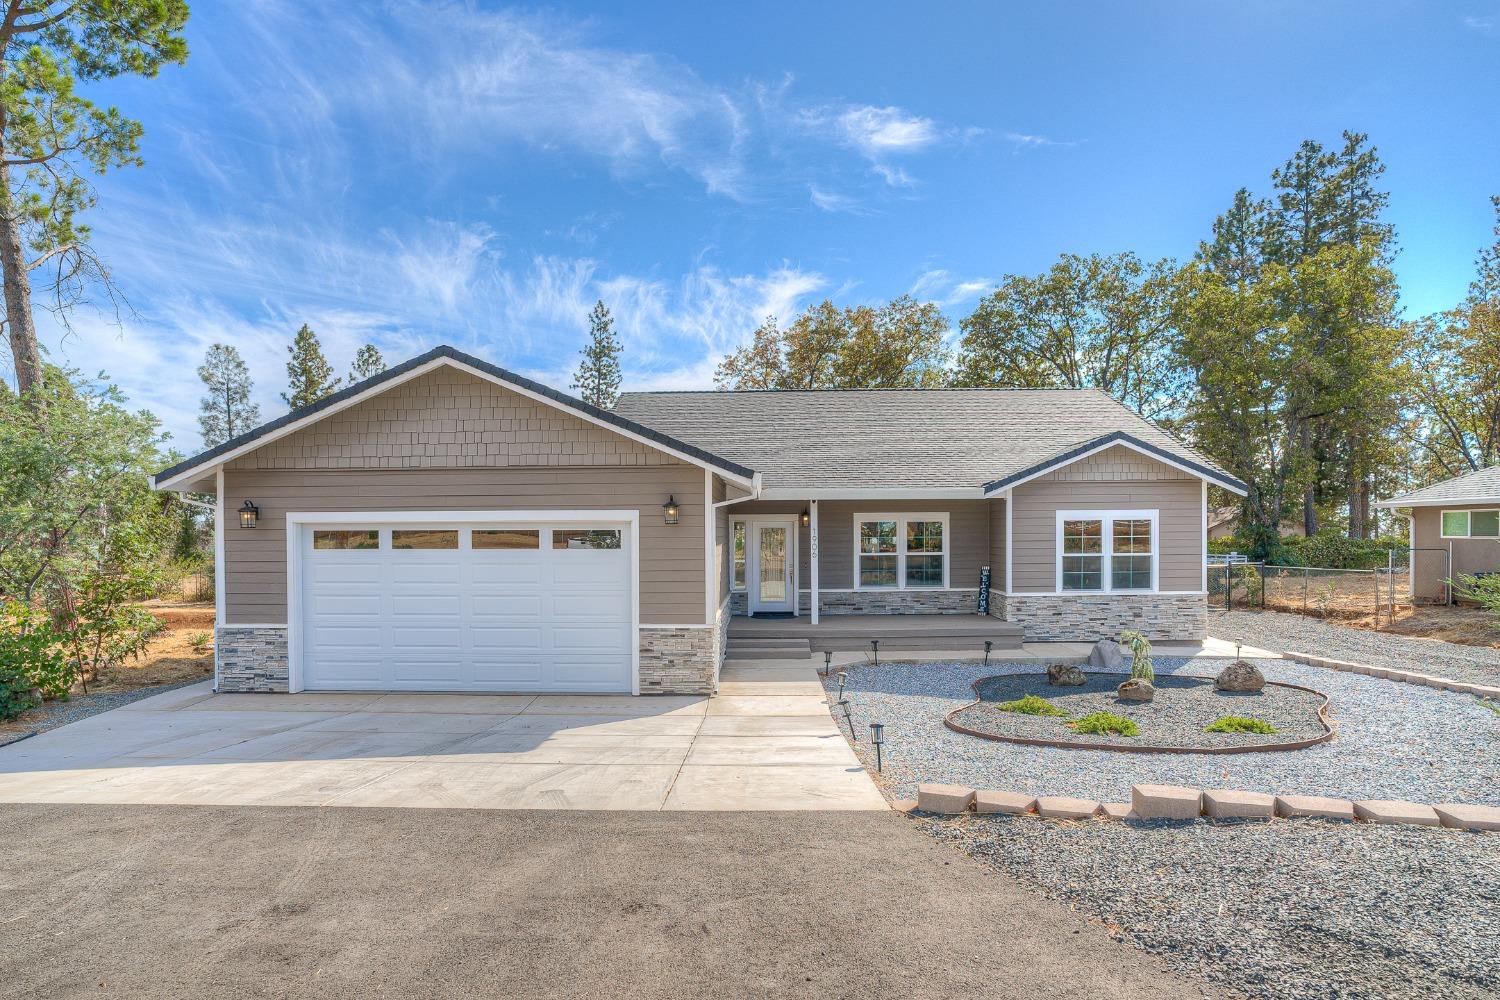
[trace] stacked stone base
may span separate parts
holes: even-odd
[[[286,627],[242,627],[226,626],[215,629],[215,644],[218,678],[218,690],[224,692],[287,692],[289,687],[289,666]]]
[[[1205,595],[1113,594],[1006,595],[991,590],[991,615],[1024,626],[1026,641],[1091,641],[1116,636],[1123,630],[1139,630],[1154,641],[1200,640],[1206,636],[1207,605]]]
[[[719,628],[656,628],[642,627],[640,631],[640,694],[657,694],[706,695],[713,693],[716,670],[722,648]]]

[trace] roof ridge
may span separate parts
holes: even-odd
[[[1097,387],[990,387],[935,386],[931,387],[809,388],[781,389],[682,389],[660,390],[630,390],[622,392],[620,396],[673,395],[718,395],[727,397],[738,395],[853,393],[917,393],[940,392],[984,393],[1037,392],[1094,393],[1113,399],[1107,391]]]

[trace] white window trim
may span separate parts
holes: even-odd
[[[1161,540],[1158,509],[1134,510],[1056,510],[1055,547],[1055,594],[1078,594],[1121,593],[1130,594],[1159,593],[1159,572],[1161,560]],[[1073,520],[1099,520],[1103,522],[1102,531],[1101,590],[1063,590],[1063,522]],[[1150,520],[1152,544],[1151,584],[1149,589],[1133,588],[1116,590],[1112,585],[1113,531],[1110,522],[1117,520]]]
[[[730,515],[728,522],[728,576],[730,593],[748,593],[749,563],[750,522],[747,517]],[[745,581],[743,585],[736,586],[734,580],[734,565],[736,560],[734,553],[735,529],[736,525],[742,525],[745,533],[745,550],[744,554],[745,574]]]
[[[897,590],[932,591],[949,589],[951,565],[953,554],[949,512],[860,512],[854,514],[852,524],[853,548],[852,579],[855,591],[879,592]],[[894,587],[862,586],[860,582],[860,523],[867,521],[897,521],[897,583]],[[906,580],[906,524],[911,521],[938,521],[942,523],[943,539],[943,577],[941,586],[920,586],[908,587]]]
[[[1472,534],[1472,515],[1476,513],[1497,513],[1496,508],[1469,508],[1457,509],[1449,508],[1440,510],[1439,515],[1439,523],[1441,538],[1445,539],[1466,540],[1472,539],[1493,540],[1500,536],[1477,536]],[[1452,535],[1447,533],[1444,522],[1447,514],[1465,514],[1465,533],[1461,535]]]

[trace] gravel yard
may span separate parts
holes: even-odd
[[[1500,834],[1303,821],[1235,824],[1132,824],[1113,822],[1062,824],[1035,819],[998,817],[919,822],[938,837],[1109,927],[1117,934],[1183,970],[1263,1000],[1443,997],[1448,1000],[1493,998],[1500,993]]]
[[[1330,695],[1330,715],[1339,731],[1332,741],[1303,750],[1227,755],[1191,754],[1143,754],[1018,746],[957,733],[943,725],[945,715],[973,701],[972,683],[985,676],[1046,671],[1044,664],[993,663],[890,663],[849,667],[847,692],[858,742],[853,745],[868,769],[875,771],[874,753],[866,735],[869,722],[885,723],[884,772],[878,780],[893,798],[914,798],[918,782],[949,782],[984,788],[1127,802],[1132,784],[1155,783],[1362,798],[1410,799],[1429,803],[1470,802],[1500,805],[1500,718],[1473,697],[1282,661],[1256,661],[1269,680],[1305,685]],[[1158,677],[1179,671],[1210,678],[1228,661],[1157,659]],[[838,682],[828,679],[830,695]]]
[[[1268,684],[1260,693],[1216,693],[1211,680],[1182,675],[1157,677],[1157,698],[1150,704],[1124,702],[1115,696],[1120,674],[1086,673],[1087,684],[1077,687],[1050,687],[1035,674],[990,677],[978,682],[979,704],[960,710],[952,721],[968,729],[987,734],[1117,747],[1143,746],[1212,749],[1246,746],[1267,746],[1316,739],[1327,733],[1317,715],[1324,698],[1314,692]],[[1096,712],[1107,712],[1135,721],[1140,733],[1134,737],[1078,733],[1068,728],[1068,721]],[[1256,718],[1271,724],[1278,730],[1273,734],[1205,732],[1208,724],[1228,715]],[[1034,693],[1068,715],[1062,718],[1000,711],[996,705],[1021,698]]]
[[[1246,643],[1279,653],[1291,650],[1384,667],[1428,673],[1467,683],[1500,684],[1500,649],[1455,644],[1437,640],[1400,636],[1344,626],[1333,622],[1300,615],[1270,612],[1209,612],[1208,634],[1223,639],[1243,638]]]

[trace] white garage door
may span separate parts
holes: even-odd
[[[629,525],[597,523],[475,524],[383,524],[371,523],[301,526],[301,674],[307,690],[514,691],[631,691],[634,635]]]

